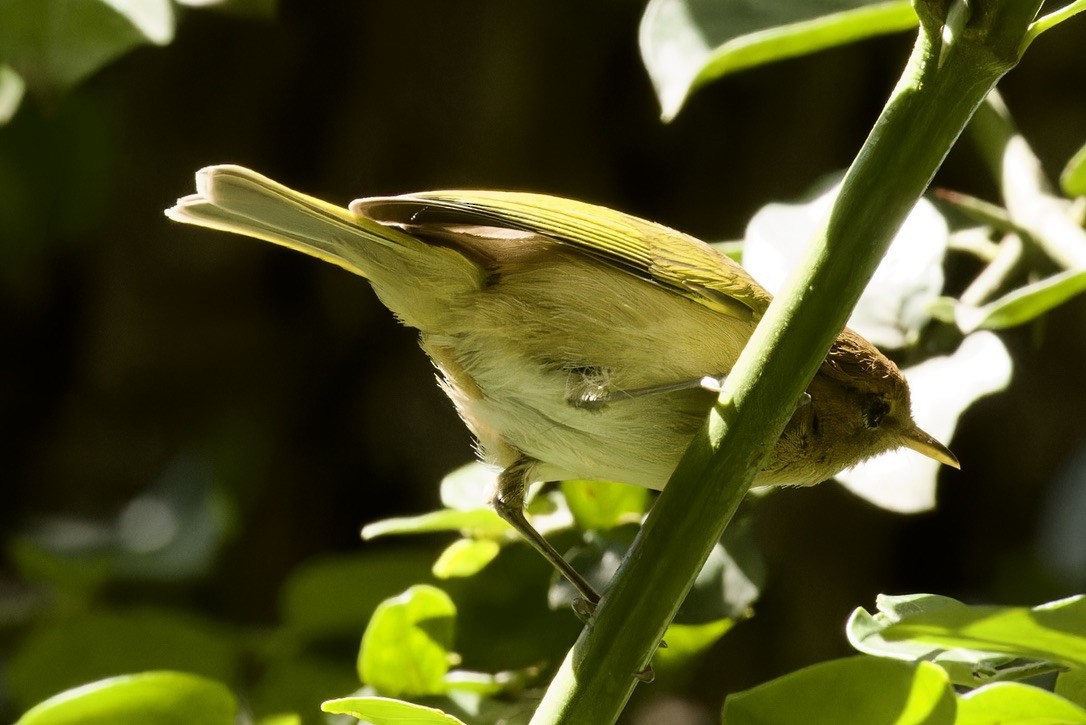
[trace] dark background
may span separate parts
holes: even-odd
[[[293,566],[321,553],[358,550],[360,523],[435,508],[440,476],[471,458],[470,442],[409,330],[397,326],[363,281],[341,270],[268,245],[168,223],[161,211],[193,188],[193,171],[209,163],[240,163],[328,201],[437,188],[478,187],[540,191],[598,202],[660,221],[710,240],[740,238],[747,219],[767,201],[790,199],[851,160],[900,72],[912,36],[901,34],[745,72],[699,91],[674,123],[663,125],[635,43],[641,4],[629,2],[284,2],[275,20],[262,21],[196,11],[184,13],[172,46],[138,49],[61,98],[29,101],[0,133],[0,400],[3,495],[0,524],[7,543],[47,520],[106,520],[183,461],[212,481],[230,513],[226,542],[203,567],[171,583],[119,588],[128,602],[157,597],[238,625],[274,623],[278,589]],[[712,708],[724,694],[849,651],[841,626],[854,606],[871,605],[877,592],[931,591],[975,602],[1034,604],[1086,588],[1086,570],[1056,566],[1042,539],[1049,509],[1065,509],[1086,487],[1086,466],[1071,461],[1086,448],[1086,303],[1080,297],[1039,323],[1004,334],[1017,366],[1011,388],[968,411],[952,444],[964,470],[942,474],[937,512],[905,517],[878,510],[831,483],[770,498],[760,510],[755,528],[767,561],[768,583],[754,619],[729,633],[700,668],[692,697]],[[1040,39],[1002,85],[1007,104],[1052,175],[1086,139],[1086,68],[1081,53],[1085,21],[1078,19]],[[936,183],[997,200],[998,189],[966,138],[951,155]],[[952,258],[950,288],[960,290],[973,266]],[[6,590],[19,590],[20,575],[10,561],[0,571]],[[18,629],[5,628],[2,645],[18,644]]]

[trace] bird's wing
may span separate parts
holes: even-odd
[[[355,200],[350,207],[354,214],[381,222],[411,227],[473,225],[510,229],[539,235],[579,251],[613,267],[660,286],[724,314],[761,317],[772,297],[739,265],[701,241],[661,225],[600,206],[538,194],[490,191],[434,191],[391,197],[378,197]]]

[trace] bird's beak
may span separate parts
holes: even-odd
[[[960,463],[954,454],[945,446],[933,437],[914,424],[905,430],[901,444],[934,460],[960,470]]]

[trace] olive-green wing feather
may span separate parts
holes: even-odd
[[[392,197],[379,197],[355,200],[350,206],[352,213],[386,223],[424,226],[428,224],[471,224],[513,229],[537,234],[570,246],[607,264],[696,301],[712,309],[731,315],[737,313],[737,303],[748,313],[760,318],[772,297],[739,265],[699,240],[661,225],[603,207],[581,202],[536,194],[492,191],[435,191]]]

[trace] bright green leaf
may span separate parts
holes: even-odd
[[[1067,196],[1086,196],[1086,144],[1072,156],[1062,172],[1060,178],[1061,188]]]
[[[974,687],[983,682],[985,678],[997,676],[1003,668],[1013,663],[1022,664],[1012,656],[986,651],[960,648],[945,650],[929,643],[907,640],[887,641],[882,635],[883,630],[907,616],[934,611],[948,607],[967,608],[965,604],[953,599],[937,595],[920,594],[899,596],[879,595],[876,603],[878,611],[873,616],[862,608],[857,608],[849,619],[846,630],[849,641],[859,652],[907,661],[926,659],[942,667],[955,684]]]
[[[388,696],[442,694],[447,688],[444,679],[450,664],[456,608],[450,597],[440,589],[426,585],[413,586],[402,594],[381,603],[374,613],[364,633],[358,659],[358,672],[362,681]]]
[[[444,550],[432,567],[433,575],[440,579],[446,579],[454,577],[467,577],[475,575],[494,559],[500,552],[500,545],[492,539],[473,539],[463,538],[455,541]]]
[[[649,491],[643,487],[612,482],[572,480],[561,483],[561,490],[577,525],[586,530],[606,530],[621,524],[639,521],[649,505]]]
[[[493,509],[487,508],[466,511],[446,509],[417,516],[386,519],[366,525],[362,530],[362,537],[367,540],[393,534],[410,534],[453,531],[463,533],[476,538],[504,535],[512,529]]]
[[[1076,669],[1060,673],[1057,678],[1055,688],[1055,693],[1081,707],[1086,708],[1086,669]]]
[[[954,320],[960,329],[967,334],[977,329],[1002,329],[1023,324],[1032,320],[1086,291],[1086,270],[1068,270],[1015,290],[981,307],[958,304],[954,306]]]
[[[220,683],[188,673],[163,671],[120,676],[98,681],[63,692],[41,703],[22,716],[16,725],[115,725],[119,723],[138,723],[142,725],[187,725],[194,722],[203,725],[234,725],[238,708],[233,694]]]
[[[260,718],[255,725],[303,725],[303,721],[300,715],[293,713],[285,713],[267,716]]]
[[[236,672],[240,655],[239,644],[226,629],[191,615],[152,609],[134,609],[124,611],[90,612],[59,621],[35,630],[18,643],[8,661],[5,674],[5,689],[18,706],[28,707],[55,692],[123,672],[166,669],[186,671],[223,681],[229,680]]]
[[[915,27],[917,21],[909,3],[902,0],[827,0],[800,2],[768,2],[761,0],[722,2],[718,0],[651,0],[643,16],[639,36],[642,58],[656,91],[665,121],[673,118],[693,90],[720,76],[757,65],[806,54],[869,37]]]
[[[40,94],[50,95],[65,91],[111,61],[138,46],[146,44],[165,45],[173,39],[174,17],[169,0],[5,0],[0,6],[0,60],[10,64],[22,77],[30,89]]]
[[[305,563],[295,569],[280,592],[280,616],[285,625],[294,631],[308,637],[347,636],[355,639],[363,622],[367,622],[375,609],[382,601],[414,584],[431,580],[430,570],[433,556],[431,549],[398,547],[390,549],[348,555],[326,556]]]
[[[321,709],[327,713],[348,715],[375,725],[465,725],[462,721],[437,709],[384,697],[349,697],[324,702]]]
[[[735,625],[735,620],[727,618],[705,623],[694,625],[672,623],[668,628],[664,638],[668,646],[657,650],[654,659],[663,668],[680,664],[701,653],[710,647]]]
[[[6,124],[16,113],[21,103],[25,89],[25,84],[21,77],[9,66],[0,64],[0,125]]]
[[[799,670],[750,690],[729,696],[724,703],[723,722],[729,725],[752,725],[766,723],[778,725],[838,725],[842,723],[863,723],[867,725],[940,725],[954,723],[955,697],[942,669],[928,662],[913,664],[861,656],[826,662]]]
[[[1086,596],[1079,596],[1031,609],[1016,607],[976,606],[960,607],[947,607],[907,617],[883,630],[882,636],[887,640],[910,640],[934,644],[946,649],[966,648],[1000,652],[1020,657],[1038,658],[1080,667],[1086,667]]]
[[[1086,724],[1086,710],[1053,693],[1023,683],[992,683],[960,697],[958,708],[958,717],[954,725],[1001,725],[1005,723],[1014,723],[1034,725],[1063,725]]]

